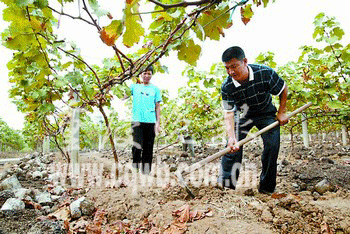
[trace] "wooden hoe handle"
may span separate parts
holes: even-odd
[[[187,175],[191,173],[206,164],[230,152],[230,148],[225,148],[225,149],[210,156],[190,166],[187,170],[182,173],[182,175]],[[279,121],[275,121],[275,122],[269,125],[264,128],[253,134],[248,135],[247,137],[239,141],[237,144],[239,147],[266,132],[275,127],[279,125]],[[301,112],[312,105],[311,101],[303,106],[297,109],[292,112],[287,114],[288,118],[289,118]]]

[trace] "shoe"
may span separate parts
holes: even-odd
[[[258,189],[258,192],[264,194],[271,195],[274,193],[272,192],[260,189]]]
[[[216,186],[217,184],[217,187],[225,188],[234,190],[237,188],[232,184],[231,180],[227,179],[223,180],[222,178],[218,178],[217,181]]]

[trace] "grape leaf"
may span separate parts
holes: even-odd
[[[178,53],[178,58],[181,60],[185,61],[190,64],[195,66],[200,55],[201,49],[201,47],[200,46],[195,44],[193,40],[192,39],[187,41],[182,42],[178,47],[177,45]]]
[[[124,9],[125,19],[125,31],[123,37],[123,43],[126,47],[130,47],[139,42],[141,37],[144,33],[144,29],[139,22],[141,18],[139,17],[141,16],[137,15],[138,11],[138,4],[135,0],[130,3],[132,4],[127,4],[125,10]]]
[[[30,4],[31,4],[35,1],[33,0],[16,0],[14,1],[16,5],[20,7],[27,6]]]
[[[98,17],[104,16],[108,14],[108,11],[101,8],[97,1],[95,0],[89,0],[88,2],[93,11],[94,14]]]
[[[253,6],[251,4],[247,4],[245,7],[241,7],[241,16],[242,22],[246,25],[250,20],[254,14],[251,7]]]
[[[116,40],[119,38],[122,33],[123,29],[123,24],[121,20],[113,20],[110,24],[102,29],[100,33],[100,37],[104,43],[110,46],[114,45]]]
[[[230,27],[232,25],[229,18],[230,18],[229,12],[225,11],[229,8],[227,7],[220,10],[209,10],[204,12],[201,17],[198,18],[198,23],[202,26],[199,26],[194,29],[198,38],[202,39],[203,37],[203,29],[205,33],[205,37],[209,37],[209,38],[214,40],[218,40],[220,39],[220,35],[222,35],[222,29]],[[224,14],[222,13],[227,12]]]

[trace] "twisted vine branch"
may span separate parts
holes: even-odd
[[[85,19],[80,16],[73,16],[62,11],[60,12],[53,8],[49,6],[48,7],[49,9],[58,14],[64,16],[66,16],[72,19],[76,20],[80,20],[85,22],[86,23],[91,24],[89,25],[94,25],[93,23]]]
[[[214,2],[219,2],[216,0],[202,0],[191,2],[189,2],[185,1],[173,4],[165,4],[159,1],[155,0],[148,0],[151,2],[165,9],[165,10],[167,9],[180,7],[195,6],[199,6],[207,3]]]

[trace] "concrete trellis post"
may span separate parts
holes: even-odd
[[[322,140],[325,141],[327,137],[327,136],[326,132],[323,132],[322,135]]]
[[[101,133],[99,136],[99,142],[98,151],[102,151],[103,149],[103,137]]]
[[[303,112],[302,115],[302,124],[303,140],[304,146],[308,148],[309,146],[309,140],[308,129],[307,122],[306,113]]]
[[[43,143],[43,154],[46,154],[50,152],[50,140],[49,136],[44,136]]]
[[[99,139],[98,150],[99,152],[103,150],[104,150],[103,133],[102,135],[103,125],[103,117],[101,116],[98,117],[99,121],[98,120],[99,124],[99,131],[100,129]]]
[[[348,142],[347,135],[347,127],[344,125],[342,125],[342,142],[343,146],[346,146]]]
[[[287,141],[291,141],[291,134],[287,134],[286,133],[285,138]]]
[[[75,164],[79,163],[79,156],[80,144],[79,139],[80,119],[79,120],[80,113],[80,109],[78,108],[73,108],[72,113],[71,132],[71,149],[70,147],[71,155],[71,161],[73,165],[73,168],[75,168]],[[76,93],[73,94],[74,98],[74,101],[77,102],[79,101],[78,97]]]
[[[117,146],[118,142],[117,141],[117,134],[115,131],[113,141],[114,141],[114,145]]]

